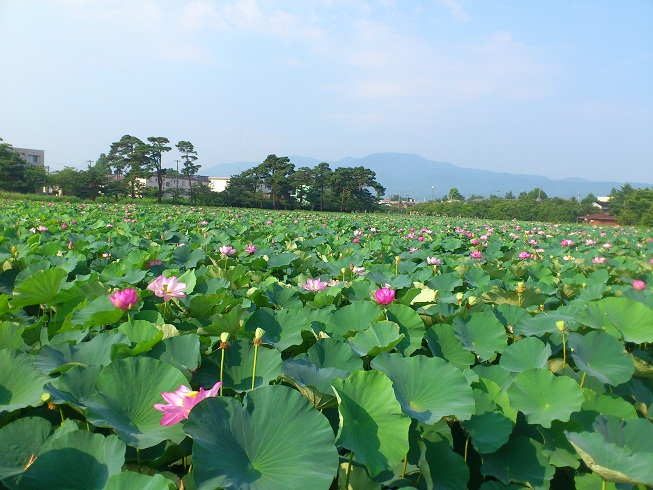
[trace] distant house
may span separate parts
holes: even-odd
[[[209,181],[209,186],[212,191],[217,192],[221,192],[225,190],[228,185],[230,178],[226,177],[208,177]]]
[[[44,150],[32,149],[21,148],[13,147],[13,151],[18,154],[29,164],[35,166],[45,167],[45,163]]]
[[[589,214],[584,216],[580,216],[577,218],[577,222],[584,223],[602,225],[608,225],[613,226],[618,224],[614,216],[604,213],[598,214]]]

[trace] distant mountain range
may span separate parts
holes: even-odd
[[[598,197],[608,195],[613,188],[620,189],[624,182],[595,182],[580,178],[552,179],[542,176],[463,168],[446,162],[428,160],[416,154],[396,153],[377,153],[360,158],[346,158],[335,162],[327,161],[331,168],[364,166],[376,172],[377,181],[386,188],[386,196],[399,195],[421,201],[444,197],[451,188],[457,188],[463,196],[480,195],[488,198],[491,194],[503,196],[510,191],[517,196],[521,191],[528,192],[539,187],[550,197],[558,197],[567,198],[580,196],[581,199],[591,193]],[[229,177],[259,164],[262,162],[240,162],[236,163],[223,164],[201,169],[200,174],[219,177]],[[323,161],[311,157],[289,156],[290,161],[298,168],[304,166],[313,167]],[[649,188],[652,184],[629,182],[634,188]]]

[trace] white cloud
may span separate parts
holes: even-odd
[[[462,9],[461,0],[439,0],[441,4],[450,10],[454,18],[462,22],[468,22],[470,19],[470,15]]]

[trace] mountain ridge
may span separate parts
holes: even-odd
[[[465,168],[443,161],[429,160],[417,154],[407,153],[385,152],[371,154],[364,157],[347,157],[337,161],[321,160],[315,158],[295,155],[288,157],[295,167],[313,167],[321,162],[328,162],[332,169],[343,167],[363,166],[376,172],[377,181],[386,188],[385,196],[398,195],[409,197],[421,202],[447,195],[451,188],[457,188],[463,196],[480,195],[488,198],[491,194],[502,196],[509,191],[516,195],[538,188],[542,189],[549,197],[576,198],[583,198],[591,193],[597,196],[607,196],[613,188],[620,189],[625,182],[607,181],[597,181],[576,177],[553,179],[544,176]],[[236,174],[260,164],[260,162],[236,162],[211,166],[199,173],[206,175],[226,177]],[[636,182],[629,182],[634,188],[649,188],[652,184]]]

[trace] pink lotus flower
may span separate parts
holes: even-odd
[[[128,288],[123,290],[117,291],[109,297],[114,306],[119,309],[125,311],[129,310],[138,303],[138,297],[135,288]]]
[[[256,246],[252,244],[249,244],[245,250],[246,253],[250,254],[250,255],[255,253],[257,250]]]
[[[149,261],[145,266],[146,269],[150,269],[152,267],[157,266],[162,264],[162,261],[158,259],[154,259],[154,260]]]
[[[322,281],[318,278],[319,279],[308,279],[306,280],[306,284],[302,285],[303,289],[307,290],[308,291],[313,291],[315,292],[324,290],[328,286],[327,282]]]
[[[532,256],[531,255],[530,253],[526,251],[523,251],[519,253],[518,256],[519,259],[528,259]]]
[[[192,408],[198,403],[206,398],[212,397],[216,397],[223,382],[218,382],[208,391],[201,388],[197,392],[181,384],[175,392],[163,392],[162,395],[167,404],[155,404],[154,408],[164,413],[159,425],[166,426],[173,425],[187,419]]]
[[[567,239],[563,239],[562,241],[561,239],[560,245],[564,247],[568,247],[573,245],[575,243],[571,240]]]
[[[441,265],[441,261],[439,258],[433,257],[427,257],[427,264],[430,265],[440,266]]]
[[[366,271],[365,267],[357,267],[352,265],[351,268],[352,272],[357,275],[362,276],[366,275]]]
[[[150,290],[154,292],[155,296],[164,298],[164,302],[168,302],[172,297],[177,298],[181,298],[185,297],[186,284],[179,282],[177,277],[173,277],[167,278],[161,275],[146,287]]]
[[[229,256],[233,255],[237,252],[235,248],[229,245],[227,245],[219,247],[219,252],[224,256]]]
[[[646,289],[646,284],[644,281],[640,280],[634,280],[632,284],[633,289],[637,290],[638,291],[642,291]]]
[[[604,257],[597,256],[592,259],[592,263],[599,264],[603,264],[606,262],[606,258]]]
[[[479,260],[482,259],[482,252],[478,251],[473,251],[469,254],[471,258]]]
[[[377,303],[381,305],[387,305],[393,302],[395,298],[395,292],[388,283],[385,286],[379,289],[374,293],[374,297]]]

